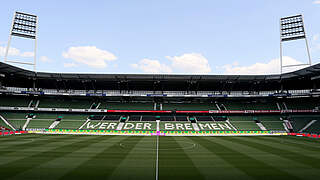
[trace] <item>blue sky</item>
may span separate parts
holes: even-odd
[[[313,64],[320,62],[320,0],[266,0],[262,1],[244,0],[215,1],[211,0],[126,0],[110,1],[92,0],[88,1],[72,0],[64,1],[16,0],[2,2],[0,9],[0,51],[1,61],[3,61],[3,53],[6,46],[13,13],[19,11],[39,15],[38,41],[37,56],[38,61],[37,70],[54,72],[125,73],[142,73],[217,74],[273,74],[279,72],[279,21],[281,17],[299,14],[303,13]],[[284,58],[287,64],[307,62],[304,40],[285,43]],[[21,38],[14,38],[12,42],[9,59],[27,61],[33,60],[29,52],[33,50],[32,42]],[[29,69],[33,67],[22,66]]]

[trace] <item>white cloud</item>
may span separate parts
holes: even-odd
[[[34,52],[24,52],[19,55],[22,57],[34,57]]]
[[[78,65],[74,63],[64,63],[63,66],[67,68],[77,67]]]
[[[315,41],[319,40],[320,34],[315,34],[312,38],[313,41]]]
[[[312,4],[320,4],[320,0],[316,0],[312,2],[314,3]]]
[[[319,34],[315,34],[312,38],[311,47],[311,51],[315,52],[320,50],[320,41],[319,43],[320,38],[320,34],[318,33]]]
[[[189,73],[198,74],[206,74],[211,72],[211,69],[207,59],[202,55],[198,53],[190,53],[188,54],[184,54],[180,56],[173,56],[175,57],[166,56],[167,59],[171,60],[172,64],[171,65],[172,69],[173,69],[177,72]]]
[[[137,64],[131,64],[131,67],[142,70],[145,73],[177,73],[198,74],[206,74],[212,71],[211,70],[211,69],[207,59],[202,55],[198,53],[189,53],[179,56],[173,56],[175,57],[166,56],[166,58],[172,63],[168,65],[160,62],[159,60],[145,59],[140,60]]]
[[[320,49],[320,44],[318,43],[319,44],[315,44],[313,48],[312,49],[312,50],[319,51]]]
[[[40,59],[41,62],[44,62],[49,63],[54,61],[46,56],[41,56]]]
[[[131,64],[131,68],[132,67],[136,69],[139,69],[146,73],[171,73],[172,71],[172,69],[168,66],[164,64],[162,64],[157,60],[146,59],[142,59],[136,64]]]
[[[8,54],[8,56],[19,56],[20,54],[20,50],[16,48],[10,47]],[[7,47],[4,47],[0,46],[0,56],[5,56],[6,48]]]
[[[26,51],[27,52],[22,52],[18,49],[13,47],[10,47],[8,54],[8,56],[13,56],[28,57],[32,57],[34,56],[34,52],[30,52]],[[6,48],[7,47],[0,46],[0,56],[5,56]]]
[[[74,60],[76,63],[80,64],[84,64],[94,68],[103,68],[107,67],[107,61],[112,61],[117,59],[117,57],[113,54],[105,50],[98,49],[97,47],[93,46],[80,46],[76,47],[70,47],[67,52],[63,52],[62,56],[65,58]]]
[[[241,75],[256,75],[275,74],[279,74],[280,72],[280,62],[279,58],[277,59],[273,59],[270,61],[266,63],[257,63],[247,66],[241,66],[237,63],[232,64],[228,64],[221,67],[224,71],[224,74]],[[291,57],[285,56],[283,58],[283,65],[303,64],[299,61]],[[284,68],[284,72],[287,72],[297,70],[303,68],[303,66],[297,67]]]

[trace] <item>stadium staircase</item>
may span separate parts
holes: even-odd
[[[49,129],[53,129],[61,122],[59,121],[54,121],[49,127]]]
[[[300,130],[298,131],[301,132],[302,132],[307,129],[313,124],[318,121],[316,120],[311,120],[307,125]]]
[[[197,118],[193,116],[188,116],[187,118],[189,122],[190,120],[192,127],[193,125],[193,129],[196,131],[200,131],[200,129],[197,123]]]
[[[318,120],[316,121],[310,126],[305,130],[305,132],[313,134],[320,134],[320,121]]]
[[[255,123],[258,125],[256,126],[260,126],[259,127],[262,131],[266,131],[267,129],[263,126],[264,125],[260,122]]]
[[[226,121],[234,130],[238,131],[236,130],[239,130],[233,125],[232,124],[229,120],[228,117]]]
[[[90,106],[90,109],[99,109],[99,108],[101,105],[100,101],[97,105],[94,101]]]
[[[281,121],[282,119],[284,123],[283,124],[284,128],[286,131],[287,132],[294,132],[294,129],[290,121],[291,120],[281,118]]]
[[[53,129],[61,122],[62,118],[61,116],[57,118],[49,127],[49,129]]]
[[[25,123],[22,128],[22,130],[26,130],[27,127],[32,119],[31,117],[28,117],[26,122]]]
[[[9,123],[1,114],[0,116],[0,120],[1,118],[2,122],[5,122],[3,123],[12,129],[12,130],[16,130],[14,126]]]
[[[89,118],[77,129],[83,129],[86,124],[91,121]]]
[[[29,108],[34,107],[34,108],[38,108],[40,101],[41,100],[30,100],[29,104],[28,105]]]

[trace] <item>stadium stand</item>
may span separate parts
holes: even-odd
[[[65,119],[61,121],[55,128],[56,129],[79,129],[81,126],[85,121],[86,120],[73,120]]]
[[[320,120],[316,120],[314,123],[304,130],[304,132],[310,133],[313,134],[320,134]]]
[[[160,116],[160,120],[163,121],[174,121],[174,116]]]
[[[320,106],[320,103],[319,98],[289,98],[282,101],[286,103],[288,109],[315,109],[315,108]]]
[[[290,119],[291,123],[296,133],[297,132],[301,132],[316,133],[320,133],[319,127],[320,116],[318,115],[294,115],[290,117]]]
[[[82,98],[60,98],[54,97],[50,98],[40,98],[39,108],[66,108],[83,109],[89,109],[91,104],[90,101]]]
[[[0,106],[18,107],[27,107],[29,102],[28,101],[28,97],[26,96],[8,96],[0,95]]]
[[[100,105],[100,109],[120,110],[122,109],[127,110],[154,110],[154,106],[153,103],[148,102],[144,103],[143,102],[139,103],[127,102],[103,102],[101,106]]]
[[[141,121],[141,115],[131,115],[129,121]]]
[[[238,130],[261,130],[257,124],[253,121],[251,116],[230,116],[229,119],[231,124]]]
[[[163,110],[217,110],[217,108],[214,103],[163,103],[162,106]]]
[[[2,113],[3,117],[5,117],[8,121],[10,123],[17,129],[22,129],[22,128],[26,121],[26,115],[28,114],[24,113],[15,113],[5,112],[7,113]]]
[[[143,115],[141,121],[156,121],[156,117],[154,116],[145,115],[144,117]]]
[[[318,132],[319,94],[318,86],[319,82],[316,78],[319,74],[319,64],[290,73],[283,74],[280,81],[278,75],[239,76],[225,75],[152,75],[76,74],[36,73],[0,62],[0,72],[5,78],[1,78],[0,107],[0,112],[7,120],[1,121],[1,126],[8,126],[3,122],[7,122],[17,129],[25,128],[30,129],[34,128],[46,129],[50,128],[59,129],[78,129],[88,122],[98,125],[112,123],[122,123],[121,127],[128,127],[142,122],[154,124],[157,119],[161,122],[184,124],[217,123],[229,123],[238,130],[256,130],[289,131],[287,121],[281,117],[288,117],[294,132]],[[89,78],[90,83],[82,81]]]
[[[247,99],[237,99],[235,100],[231,100],[223,102],[226,108],[226,110],[276,110],[277,108],[276,103],[272,100],[267,100],[263,99],[250,101]]]
[[[11,129],[9,126],[2,121],[0,121],[0,127],[3,127],[7,129]]]
[[[188,121],[187,116],[176,116],[176,121]]]
[[[268,115],[270,116],[259,116],[258,118],[261,123],[264,127],[266,127],[267,130],[280,131],[285,131],[283,123],[284,123],[280,118],[280,116]]]

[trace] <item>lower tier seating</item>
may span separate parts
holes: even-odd
[[[82,126],[81,125],[86,121],[84,120],[67,120],[65,119],[61,121],[55,128],[56,129],[80,129],[78,128]]]
[[[307,128],[304,132],[315,134],[320,134],[320,120],[317,120],[317,121]]]
[[[127,117],[122,115],[98,115],[90,116],[86,114],[67,114],[45,113],[35,113],[32,119],[26,129],[37,129],[39,128],[44,129],[48,128],[58,119],[57,125],[52,128],[61,129],[79,129],[91,116],[91,121],[97,124],[100,123],[120,123],[120,117]],[[229,123],[238,130],[261,130],[261,125],[265,127],[267,130],[280,131],[285,131],[280,115],[273,115],[269,116],[265,115],[255,116],[211,116],[207,115],[199,116],[195,116],[196,121],[192,121],[195,123]],[[124,120],[125,124],[130,123],[149,123],[156,124],[155,120],[159,119],[162,124],[167,122],[168,123],[193,124],[188,120],[188,116],[184,115],[166,115],[162,116],[154,115],[128,115],[128,122]],[[302,132],[315,133],[320,133],[320,115],[293,115],[289,118],[294,128],[295,132],[299,131],[312,121],[317,120],[307,128]],[[27,113],[21,113],[1,112],[0,114],[12,125],[17,129],[21,129],[26,122]],[[1,119],[0,126],[8,128],[8,127]]]

